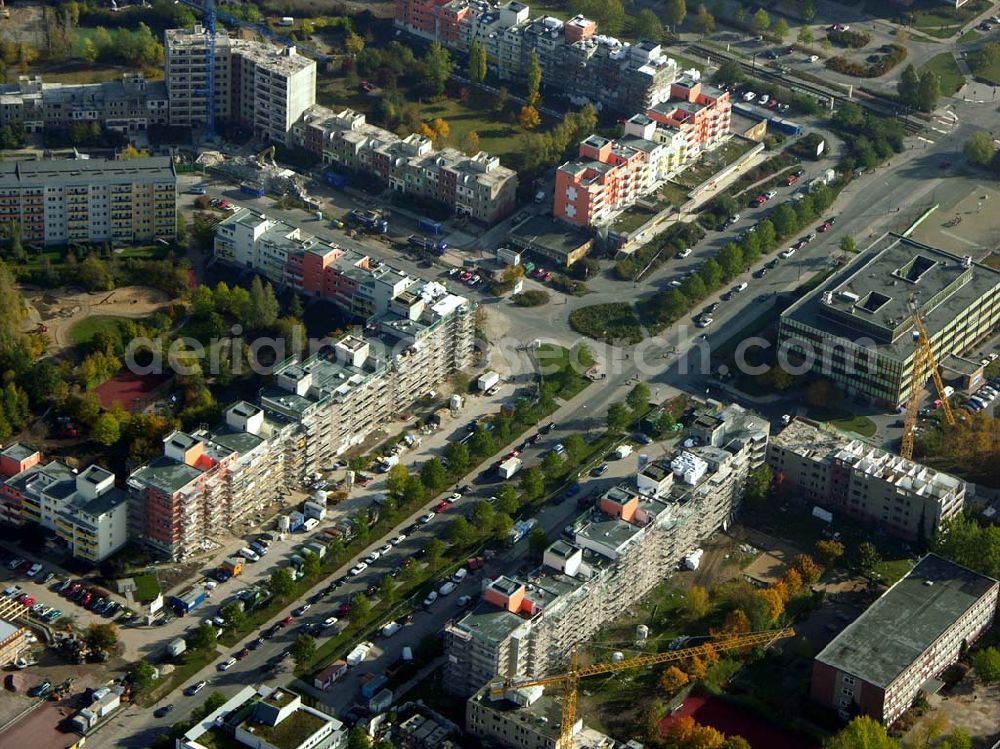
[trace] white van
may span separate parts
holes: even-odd
[[[401,625],[395,621],[390,621],[383,626],[381,630],[381,635],[386,638],[392,637],[395,634],[401,629]]]
[[[461,568],[452,575],[451,579],[454,583],[459,584],[464,581],[468,574],[468,570],[464,568]]]
[[[455,583],[449,581],[442,584],[438,590],[438,594],[442,597],[449,595],[450,593],[454,591],[456,587]]]
[[[244,547],[237,553],[242,557],[248,561],[253,562],[259,561],[260,557],[253,551],[249,547]]]
[[[313,530],[317,527],[319,523],[318,519],[314,518],[307,518],[303,524],[303,531],[308,532]]]

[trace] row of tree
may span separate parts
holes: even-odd
[[[909,106],[925,112],[930,112],[936,109],[941,93],[939,76],[934,72],[929,70],[919,75],[913,64],[909,64],[902,72],[897,88],[900,101]]]

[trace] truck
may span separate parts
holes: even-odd
[[[485,392],[498,384],[500,380],[498,373],[491,371],[486,371],[477,379],[477,387],[480,392]]]
[[[265,191],[263,186],[257,183],[245,181],[240,184],[240,192],[245,195],[255,198],[263,198],[265,194]]]
[[[442,257],[446,252],[448,247],[447,243],[442,240],[436,240],[416,235],[410,235],[407,240],[409,245],[417,249],[427,252],[432,252]]]
[[[361,686],[361,694],[366,700],[370,699],[381,690],[383,686],[387,683],[388,679],[385,674],[378,674]]]
[[[244,566],[244,559],[237,557],[226,558],[220,566],[220,570],[228,573],[229,577],[234,577],[239,575],[242,573]]]
[[[350,220],[361,228],[367,231],[378,234],[385,234],[388,230],[388,221],[384,218],[380,212],[371,210],[364,211],[356,209],[347,214]]]
[[[394,454],[382,458],[379,464],[379,470],[382,472],[388,472],[390,468],[398,464],[400,459],[398,455]]]
[[[441,222],[435,221],[429,218],[423,217],[418,219],[418,229],[428,235],[439,235],[443,233],[443,226]]]
[[[318,502],[310,501],[306,501],[303,506],[304,515],[308,518],[313,518],[317,520],[323,520],[326,518],[327,510],[326,505]]]
[[[505,480],[509,479],[515,475],[522,467],[523,463],[521,459],[517,457],[512,457],[500,463],[497,470],[500,477]]]
[[[336,189],[344,189],[346,186],[346,176],[332,171],[325,171],[322,178],[325,184]]]
[[[305,514],[295,511],[288,514],[289,522],[289,532],[294,532],[298,530],[303,526],[305,519]]]
[[[508,537],[508,543],[511,545],[515,544],[527,535],[537,525],[537,521],[534,517],[529,519],[518,521],[514,523],[511,531]]]
[[[626,444],[622,444],[615,450],[614,454],[616,458],[621,459],[625,458],[632,454],[633,449],[630,445]]]
[[[167,654],[172,657],[177,657],[186,651],[187,647],[185,639],[182,637],[178,637],[168,642],[166,649]]]

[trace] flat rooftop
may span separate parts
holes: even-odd
[[[913,353],[914,344],[909,334],[913,327],[909,306],[911,300],[918,310],[928,334],[932,339],[958,317],[1000,286],[1000,272],[957,255],[925,245],[899,235],[887,234],[832,277],[783,312],[781,318],[849,340],[868,338],[874,340],[878,350],[904,360]]]
[[[43,187],[64,184],[117,184],[135,181],[174,181],[176,177],[172,160],[168,157],[150,157],[122,161],[102,159],[56,160],[21,160],[0,162],[0,188],[21,187]]]
[[[455,626],[458,630],[469,633],[472,637],[490,642],[496,642],[504,640],[525,624],[525,619],[507,610],[482,601],[457,622]]]
[[[589,247],[593,240],[585,234],[551,218],[543,216],[534,216],[513,228],[509,234],[510,240],[517,248],[527,250],[539,249],[563,257],[567,256],[585,246]]]
[[[928,554],[911,571],[884,594],[864,613],[844,630],[817,656],[816,660],[883,688],[887,687],[934,643],[973,605],[997,586],[997,581],[979,574],[936,555]]]

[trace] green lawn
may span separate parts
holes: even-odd
[[[951,52],[944,52],[930,59],[919,71],[922,75],[926,71],[931,71],[937,74],[941,82],[941,93],[945,95],[953,95],[965,82],[965,77],[961,74],[954,56]]]
[[[611,303],[583,307],[570,314],[569,321],[572,328],[577,332],[595,339],[621,344],[634,344],[642,340],[643,336],[641,325],[632,305],[627,303]]]
[[[829,423],[836,428],[842,431],[851,432],[866,437],[870,437],[874,436],[877,430],[876,424],[869,418],[862,416],[846,416],[844,417],[830,420]]]
[[[1000,59],[992,64],[983,66],[978,66],[973,63],[975,56],[969,55],[970,66],[976,78],[993,85],[1000,85]]]
[[[978,31],[974,29],[970,29],[963,34],[957,41],[958,44],[969,43],[973,42],[979,39],[981,35]]]
[[[133,575],[133,580],[136,586],[135,596],[136,600],[144,602],[153,601],[160,592],[160,587],[155,574]]]
[[[98,332],[108,332],[116,329],[119,321],[126,319],[122,317],[109,315],[95,315],[83,319],[74,324],[69,331],[70,340],[75,346],[86,345]]]
[[[614,231],[627,233],[634,231],[655,216],[656,212],[650,210],[644,206],[636,205],[631,207],[619,215],[615,220],[613,224]]]

